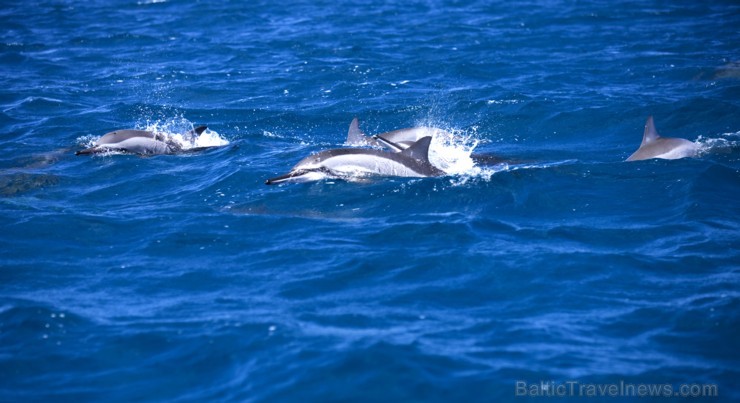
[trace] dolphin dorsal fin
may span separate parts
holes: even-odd
[[[359,123],[358,118],[355,117],[352,121],[349,127],[347,139],[347,144],[366,144],[366,136],[364,132],[359,128]]]
[[[415,159],[422,161],[428,161],[429,148],[432,140],[432,136],[427,136],[420,139],[410,146],[401,152],[401,154],[406,155]]]
[[[193,129],[193,132],[197,135],[199,136],[200,135],[207,129],[207,126],[203,125],[204,126],[199,126]]]
[[[649,116],[646,122],[644,132],[643,138],[641,146],[648,144],[660,138],[655,127],[654,122],[653,116]]]

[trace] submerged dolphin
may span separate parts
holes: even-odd
[[[173,154],[183,151],[182,146],[174,140],[162,134],[152,132],[143,130],[119,130],[107,133],[97,140],[93,147],[76,152],[76,155],[83,155],[101,153],[114,151],[121,152],[144,155],[165,154]],[[188,133],[194,135],[199,135],[208,128],[205,126],[199,126]]]
[[[429,177],[445,175],[445,172],[431,165],[428,155],[431,137],[427,136],[419,140],[409,147],[400,152],[396,153],[373,149],[351,148],[325,150],[305,158],[297,163],[289,173],[269,179],[265,183],[269,185],[288,181],[299,182],[318,180],[329,177],[342,178],[351,177],[358,174],[363,175],[397,176],[408,177]]]
[[[402,151],[424,137],[431,136],[438,132],[449,135],[449,133],[440,128],[422,126],[418,127],[406,128],[371,136],[367,136],[359,127],[359,120],[355,117],[350,124],[346,143],[355,146],[361,146],[365,145],[377,147],[385,147],[395,151]]]
[[[695,143],[684,139],[678,138],[661,137],[657,132],[654,123],[653,117],[651,115],[647,120],[641,145],[626,161],[635,161],[655,158],[668,159],[676,159],[697,156],[700,147]]]

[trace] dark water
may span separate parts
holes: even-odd
[[[740,400],[740,206],[740,5],[736,2],[533,1],[529,2],[265,2],[5,1],[0,11],[0,223],[0,399],[4,401],[261,401],[517,401],[515,382],[553,382],[718,385],[719,401]],[[506,157],[510,164],[460,169],[443,178],[417,179],[391,178],[360,182],[331,181],[270,187],[262,184],[314,151],[341,146],[354,115],[369,134],[425,124],[457,133],[436,155],[455,159],[471,150]],[[186,129],[193,124],[209,124],[211,140],[230,144],[189,155],[76,157],[74,153],[105,132],[122,128]],[[654,115],[660,133],[699,142],[703,155],[694,159],[623,162],[639,145],[646,116]]]

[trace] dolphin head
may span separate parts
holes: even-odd
[[[298,183],[316,181],[331,177],[341,177],[345,176],[321,163],[328,159],[342,155],[348,155],[356,151],[364,151],[361,149],[347,148],[349,149],[334,149],[326,150],[307,156],[294,165],[288,173],[265,180],[265,184],[269,185],[278,184],[286,182]]]

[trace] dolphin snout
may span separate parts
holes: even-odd
[[[292,170],[286,174],[265,180],[265,185],[272,185],[287,181],[302,182],[321,179],[331,175],[332,171],[325,167],[316,167],[314,168],[305,168]]]
[[[266,185],[271,185],[279,183],[290,179],[296,176],[298,176],[302,173],[299,171],[291,171],[289,173],[272,178],[267,179],[265,182]]]

